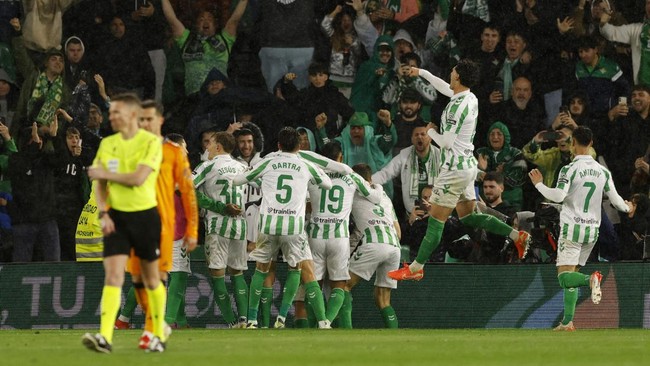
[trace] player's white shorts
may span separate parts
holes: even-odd
[[[477,167],[474,167],[463,170],[458,170],[450,171],[446,169],[441,169],[439,175],[435,178],[433,191],[429,201],[443,207],[451,208],[455,208],[458,202],[471,201],[476,199],[474,184],[478,171]]]
[[[327,270],[329,280],[336,281],[342,281],[350,279],[348,269],[348,263],[350,255],[350,251],[349,238],[319,239],[321,238],[308,238],[311,250],[314,264],[314,273],[317,281],[323,280]]]
[[[249,259],[255,261],[262,263],[268,263],[276,259],[279,250],[282,250],[284,261],[291,267],[296,267],[301,262],[305,260],[312,260],[312,257],[306,234],[304,233],[296,235],[269,235],[259,232],[256,247],[250,254]]]
[[[392,279],[387,276],[388,272],[399,268],[400,256],[400,248],[387,244],[365,243],[359,246],[349,259],[349,271],[353,273],[367,281],[369,281],[373,274],[376,273],[376,276],[374,285],[378,287],[383,287],[392,289],[397,288],[397,281]]]
[[[172,267],[171,272],[182,272],[191,273],[190,264],[190,256],[186,249],[183,246],[184,239],[180,239],[173,242],[172,261]]]
[[[227,267],[237,270],[247,270],[247,244],[246,240],[230,239],[214,234],[207,234],[205,240],[205,255],[208,266],[211,269],[224,269]]]
[[[249,242],[256,242],[258,236],[259,206],[252,204],[246,208],[245,217],[247,224],[247,228],[246,237]]]
[[[595,245],[595,243],[586,244],[582,244],[567,240],[567,239],[560,238],[558,242],[556,266],[573,265],[577,265],[584,266],[589,258],[591,252]]]

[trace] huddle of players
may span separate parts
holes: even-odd
[[[276,328],[284,328],[286,317],[302,281],[308,313],[313,315],[315,325],[327,329],[338,314],[340,327],[351,327],[351,301],[350,290],[360,279],[369,280],[376,271],[375,295],[387,327],[397,327],[397,319],[390,303],[390,290],[396,287],[396,281],[387,277],[388,271],[398,268],[400,255],[399,230],[392,203],[380,186],[371,185],[371,171],[367,165],[361,164],[351,168],[341,163],[342,153],[339,144],[329,144],[322,149],[322,156],[308,151],[299,151],[299,135],[293,128],[284,128],[278,134],[278,152],[269,154],[250,169],[230,156],[236,145],[235,139],[231,134],[220,132],[204,134],[204,145],[208,144],[215,153],[194,170],[193,177],[199,203],[206,226],[205,252],[212,278],[215,301],[227,323],[234,328],[258,328],[257,318],[263,284],[280,249],[289,268]],[[247,297],[242,273],[247,267],[246,239],[248,226],[257,221],[257,233],[249,228],[248,239],[256,242],[256,247],[250,254],[250,259],[257,261]],[[242,198],[250,187],[262,188],[259,215],[250,215],[247,222]],[[364,237],[350,258],[349,221],[350,213]],[[239,318],[235,317],[224,278],[229,267]],[[319,283],[327,276],[333,289],[326,306]],[[311,213],[309,219],[305,219],[306,211]]]

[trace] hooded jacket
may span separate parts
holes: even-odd
[[[237,105],[241,104],[252,105],[262,105],[270,103],[272,96],[266,92],[253,88],[231,86],[229,79],[218,68],[213,68],[209,73],[202,85],[199,92],[199,101],[193,116],[187,126],[185,134],[188,144],[188,148],[192,153],[200,144],[200,134],[210,128],[215,128],[221,131],[225,131],[234,120],[237,110]],[[209,94],[208,89],[211,82],[219,79],[226,86],[216,94]]]
[[[351,94],[350,101],[356,112],[364,112],[373,117],[383,104],[381,98],[384,90],[392,79],[395,74],[394,43],[392,37],[387,35],[379,36],[375,43],[374,52],[371,59],[361,64],[354,81]],[[385,43],[390,47],[392,54],[387,64],[381,63],[379,56],[379,46]],[[381,69],[385,70],[382,75],[378,75],[377,70]]]
[[[511,137],[508,127],[501,122],[495,122],[489,128],[487,136],[488,146],[477,149],[475,154],[478,156],[482,155],[486,157],[488,162],[485,172],[496,171],[499,166],[503,164],[504,187],[504,191],[502,195],[502,199],[521,209],[523,202],[523,193],[522,186],[525,182],[527,166],[524,156],[521,150],[510,145]],[[499,129],[504,136],[504,146],[499,150],[494,150],[491,146],[489,140],[490,133],[495,129]]]
[[[333,138],[339,135],[341,131],[355,111],[345,97],[332,82],[328,80],[323,87],[315,87],[312,83],[306,88],[298,91],[292,82],[284,83],[281,81],[275,85],[279,85],[282,93],[288,103],[295,108],[300,116],[300,122],[302,126],[308,128],[312,131],[316,131],[315,117],[324,112],[327,116],[327,121],[325,128],[328,137]],[[342,123],[338,125],[339,115]]]

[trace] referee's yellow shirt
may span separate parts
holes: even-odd
[[[140,128],[133,138],[125,140],[120,133],[116,133],[103,139],[98,150],[93,165],[101,164],[104,168],[112,172],[126,174],[135,172],[139,164],[151,167],[153,171],[142,185],[131,187],[108,181],[108,204],[111,208],[119,211],[130,212],[143,211],[157,206],[156,193],[156,183],[162,159],[162,143],[159,137]]]

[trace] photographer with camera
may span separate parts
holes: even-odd
[[[554,186],[561,168],[570,163],[573,158],[573,154],[571,150],[572,136],[574,127],[570,125],[561,125],[553,131],[540,131],[529,143],[524,146],[523,151],[526,160],[536,165],[542,174],[544,184],[550,187]],[[545,142],[553,142],[554,140],[557,146],[542,150],[541,145]],[[594,159],[597,156],[595,150],[590,145],[589,153]]]

